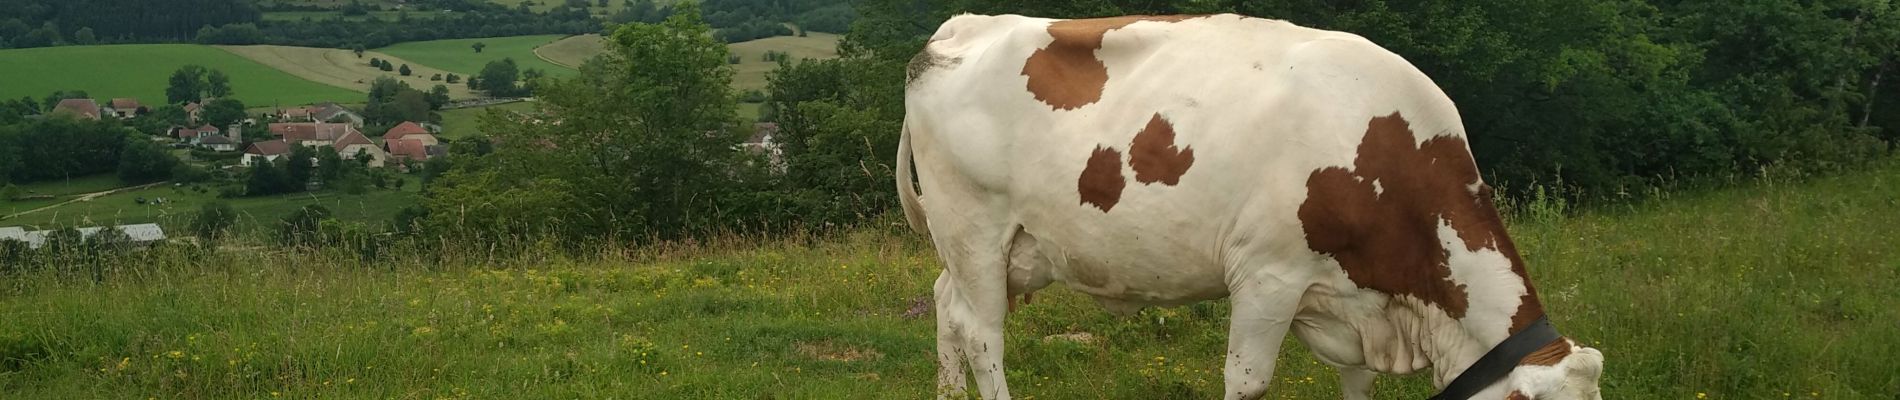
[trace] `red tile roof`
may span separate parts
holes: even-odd
[[[382,138],[386,141],[392,141],[400,139],[404,136],[414,134],[421,134],[426,135],[430,133],[427,130],[415,122],[404,122],[389,129]]]
[[[359,132],[352,130],[334,142],[332,146],[339,151],[344,150],[347,146],[354,145],[367,145],[374,146],[375,144],[364,135]]]
[[[273,140],[269,141],[255,142],[245,148],[244,153],[262,155],[266,156],[287,154],[290,150],[290,144],[282,140]]]
[[[141,106],[140,102],[134,98],[113,98],[110,103],[112,108],[122,111],[128,111],[135,110]]]
[[[392,156],[402,158],[414,160],[425,160],[429,157],[427,144],[420,140],[414,139],[399,139],[392,141],[385,142],[389,152]]]

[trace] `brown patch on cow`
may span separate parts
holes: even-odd
[[[1399,113],[1371,119],[1351,170],[1334,166],[1314,171],[1308,178],[1308,197],[1298,211],[1311,250],[1333,256],[1358,286],[1394,295],[1408,295],[1439,307],[1453,318],[1464,318],[1470,300],[1464,287],[1450,281],[1449,252],[1440,245],[1438,234],[1441,218],[1449,222],[1469,252],[1491,247],[1505,255],[1520,278],[1526,276],[1517,253],[1496,212],[1487,186],[1474,195],[1468,188],[1481,180],[1463,138],[1438,136],[1417,144],[1409,123]],[[1524,278],[1527,290],[1522,305],[1513,317],[1513,334],[1543,314],[1529,280]]]
[[[1156,113],[1143,130],[1134,137],[1129,153],[1130,165],[1135,173],[1135,180],[1144,184],[1152,184],[1158,182],[1171,186],[1177,185],[1181,176],[1191,167],[1194,161],[1194,154],[1192,148],[1179,148],[1175,143],[1176,135],[1171,123]]]
[[[1520,391],[1513,391],[1507,395],[1506,400],[1532,400],[1532,398],[1524,394]]]
[[[1551,342],[1526,356],[1520,361],[1520,365],[1553,366],[1559,363],[1571,353],[1571,342],[1562,338]]]
[[[1093,54],[1102,47],[1105,33],[1141,21],[1176,22],[1201,16],[1125,16],[1109,18],[1064,20],[1051,23],[1046,29],[1054,40],[1047,46],[1038,50],[1027,59],[1022,74],[1028,77],[1027,88],[1037,99],[1058,109],[1069,110],[1099,101],[1108,79],[1106,65]]]
[[[1095,206],[1104,212],[1108,212],[1117,204],[1126,185],[1126,181],[1121,171],[1121,153],[1112,147],[1098,146],[1093,152],[1078,179],[1078,191],[1081,203]]]

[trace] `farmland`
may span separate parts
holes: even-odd
[[[313,204],[325,206],[342,220],[370,223],[387,223],[400,208],[416,203],[419,186],[412,177],[401,190],[372,190],[360,195],[350,195],[335,191],[320,191],[274,196],[219,199],[216,187],[193,185],[178,186],[168,185],[125,191],[2,220],[0,226],[23,226],[44,228],[157,222],[172,230],[182,229],[203,204],[220,201],[229,204],[242,215],[237,225],[242,230],[262,229],[298,208]],[[29,185],[28,189],[65,187],[65,189],[39,190],[43,193],[57,195],[57,199],[16,202],[0,201],[0,215],[9,215],[69,200],[76,194],[96,192],[118,187],[116,179],[107,175],[79,179],[74,183],[49,182]],[[165,204],[140,204],[137,199],[154,200],[164,198]]]
[[[0,327],[0,359],[10,359],[0,390],[23,398],[124,397],[299,398],[421,397],[428,398],[755,398],[764,393],[787,398],[927,398],[933,386],[933,322],[929,314],[905,316],[927,298],[939,266],[918,236],[894,230],[861,230],[833,237],[730,238],[689,245],[614,248],[581,258],[545,250],[504,257],[469,247],[387,255],[371,265],[352,252],[153,252],[147,262],[104,267],[100,280],[48,271],[0,277],[0,314],[22,317]],[[1558,328],[1608,354],[1604,398],[1762,398],[1889,399],[1900,386],[1900,350],[1884,339],[1900,335],[1900,294],[1885,286],[1900,279],[1900,211],[1900,162],[1799,184],[1770,178],[1729,190],[1681,192],[1638,203],[1565,214],[1560,203],[1532,202],[1512,207],[1511,226]],[[1018,396],[1042,398],[1211,398],[1219,392],[1227,307],[1216,302],[1113,318],[1077,292],[1052,287],[1009,318],[1009,376]],[[1290,338],[1268,399],[1338,398],[1336,376]],[[1380,380],[1374,398],[1423,398],[1431,392],[1423,375]],[[1079,343],[1045,337],[1086,332],[1100,340]]]
[[[729,53],[740,58],[740,63],[734,65],[733,87],[742,90],[762,90],[766,87],[768,74],[777,68],[777,62],[765,61],[765,53],[769,51],[785,53],[794,59],[826,59],[838,57],[837,46],[842,36],[818,32],[810,32],[807,37],[781,36],[736,43],[728,45]],[[577,65],[604,50],[598,35],[578,35],[548,44],[535,51],[557,63],[568,65]]]
[[[481,116],[492,110],[523,113],[536,110],[537,104],[532,102],[514,102],[490,106],[465,108],[440,111],[443,130],[439,136],[450,139],[463,138],[482,134],[480,120]]]
[[[424,65],[458,73],[466,76],[478,74],[488,62],[509,58],[514,59],[523,71],[531,68],[543,70],[551,76],[565,76],[575,74],[576,70],[547,62],[535,55],[534,48],[563,38],[559,35],[538,35],[509,37],[441,40],[402,43],[379,49],[377,51]],[[470,46],[478,42],[485,44],[484,50],[478,54]]]
[[[0,86],[0,98],[41,97],[58,90],[85,90],[92,98],[134,97],[149,105],[165,103],[164,91],[171,73],[184,65],[195,64],[222,71],[229,75],[237,98],[247,104],[298,104],[328,101],[350,101],[362,98],[362,93],[305,79],[210,46],[175,44],[71,46],[44,48],[0,50],[0,75],[6,76],[7,83]]]
[[[225,50],[305,79],[364,92],[368,91],[370,85],[376,78],[386,76],[400,80],[419,90],[426,91],[439,84],[447,86],[452,99],[464,99],[478,97],[463,84],[448,84],[442,81],[432,81],[431,77],[440,74],[446,76],[449,72],[374,51],[367,51],[359,58],[351,50],[267,45],[248,46],[218,46]],[[409,65],[413,74],[405,77],[396,72],[388,72],[369,66],[368,61],[373,58],[387,60],[396,65]],[[361,101],[364,97],[358,96],[351,101]]]

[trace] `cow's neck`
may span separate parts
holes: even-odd
[[[1516,307],[1502,308],[1470,307],[1462,318],[1454,318],[1439,308],[1430,306],[1414,307],[1418,325],[1425,328],[1413,332],[1415,342],[1423,345],[1423,352],[1433,365],[1434,385],[1442,388],[1490,350],[1544,315],[1544,311],[1513,244],[1508,237],[1501,234],[1495,250],[1511,263],[1508,267],[1509,278],[1502,277],[1506,272],[1502,266],[1490,265],[1454,265],[1454,268],[1474,268],[1498,276],[1492,280],[1474,279],[1466,281],[1466,285],[1494,284],[1500,287],[1489,290],[1485,288],[1472,287],[1467,290],[1474,295],[1503,292],[1522,293],[1516,297]],[[1485,304],[1487,299],[1472,298],[1471,304]],[[1496,301],[1507,299],[1495,298],[1487,300]]]

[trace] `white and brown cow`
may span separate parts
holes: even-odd
[[[1376,372],[1402,374],[1431,369],[1444,398],[1568,400],[1597,398],[1602,354],[1556,335],[1543,321],[1543,309],[1474,164],[1455,105],[1429,79],[1402,58],[1356,35],[1303,28],[1281,21],[1226,15],[1056,20],[1015,16],[962,15],[945,22],[911,64],[897,175],[909,222],[930,234],[947,267],[935,284],[941,390],[947,395],[966,391],[965,362],[983,398],[1005,398],[1003,320],[1014,299],[1059,281],[1121,314],[1152,305],[1170,306],[1226,297],[1233,305],[1225,367],[1226,398],[1258,398],[1270,384],[1283,336],[1291,330],[1341,373],[1345,399],[1366,398]],[[912,186],[912,156],[922,194]]]

